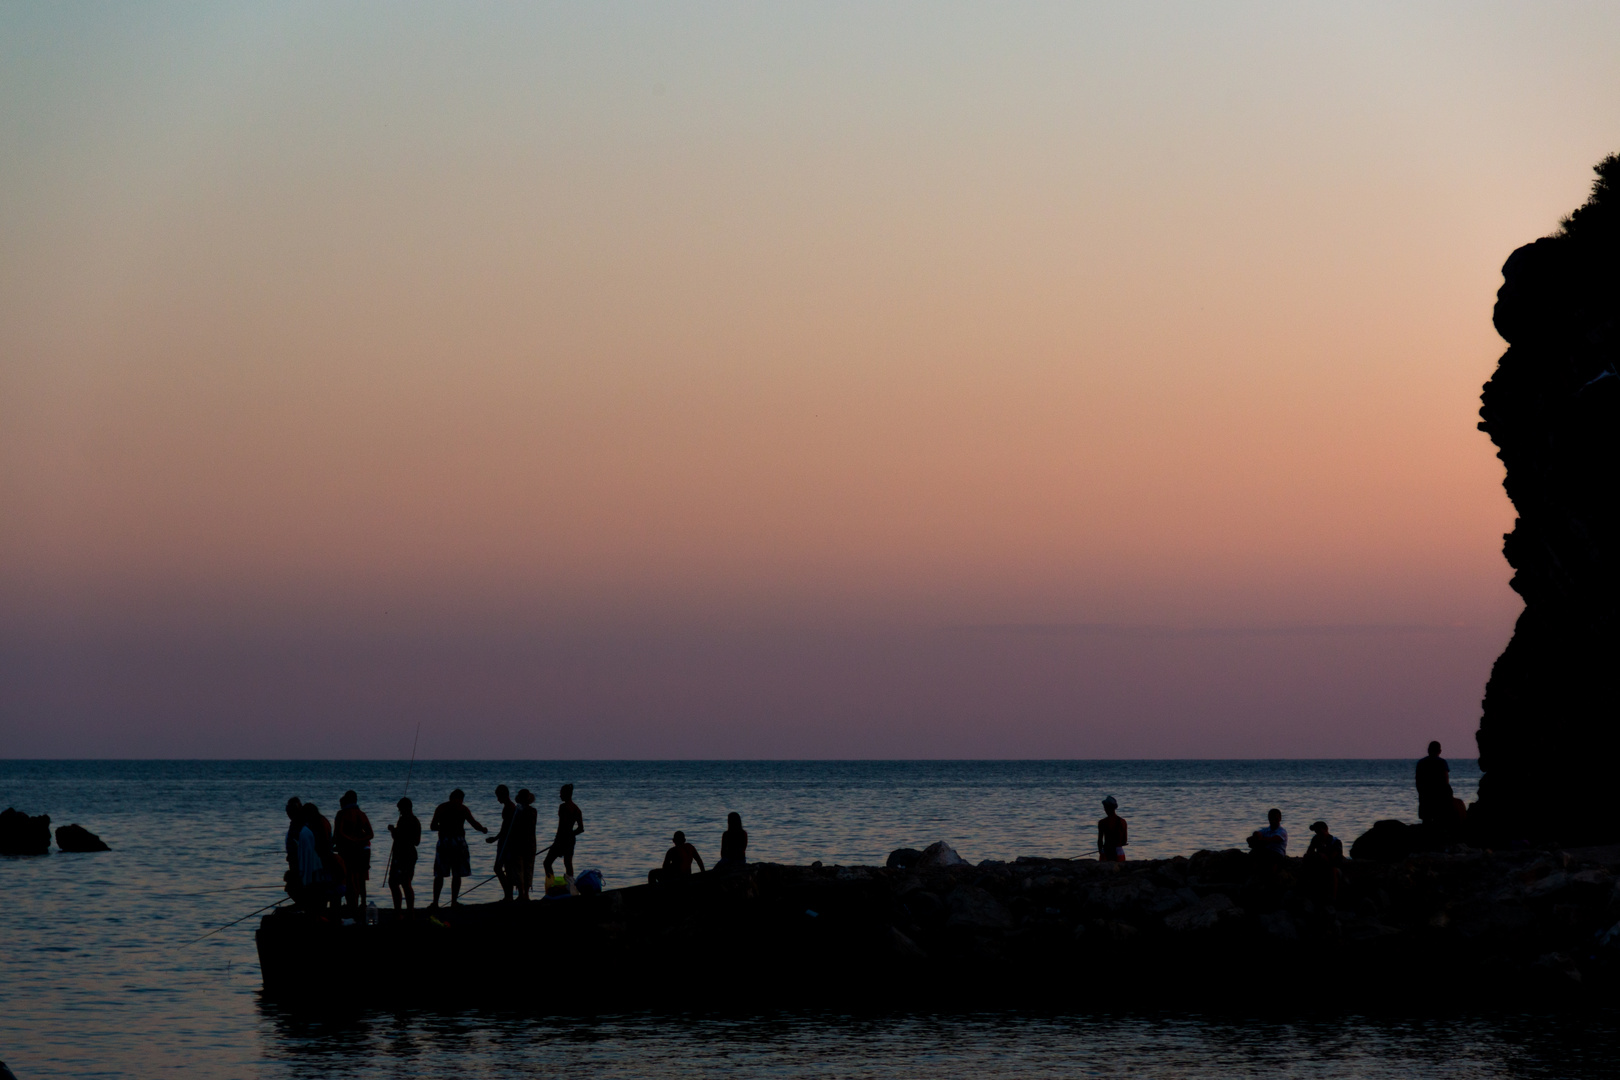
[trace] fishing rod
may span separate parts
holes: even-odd
[[[409,785],[414,767],[414,760],[416,755],[421,726],[419,722],[413,742],[412,751],[402,794],[402,798],[408,796]],[[388,886],[393,854],[393,848],[391,844],[389,856],[385,864],[385,871],[383,879],[384,885]]]
[[[278,907],[292,898],[287,897],[265,906],[229,923],[223,925],[197,938],[187,942],[175,948],[182,949],[214,935],[262,912]]]
[[[492,875],[458,895],[463,898],[468,895],[473,891],[490,881],[495,880],[497,875]]]

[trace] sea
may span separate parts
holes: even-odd
[[[488,1006],[462,1011],[367,1009],[309,1015],[264,1000],[253,940],[257,909],[279,900],[286,798],[296,794],[330,814],[351,787],[381,837],[407,791],[423,817],[456,786],[483,823],[499,822],[494,786],[530,787],[546,815],[561,783],[572,783],[585,820],[576,865],[599,868],[610,888],[643,882],[679,828],[711,859],[730,811],[742,814],[754,861],[880,866],[891,850],[945,841],[970,861],[1089,855],[1103,796],[1114,795],[1130,825],[1130,857],[1147,859],[1236,846],[1277,807],[1298,848],[1317,818],[1348,842],[1377,819],[1413,817],[1412,761],[161,761],[0,761],[0,804],[89,828],[112,846],[110,853],[0,858],[0,1057],[20,1080],[103,1077],[738,1077],[803,1078],[1221,1077],[1401,1078],[1620,1077],[1613,1050],[1620,1023],[1611,1011],[1547,1012],[1524,1000],[1490,1013],[1427,1016],[1321,1012],[1282,985],[1262,1000],[1210,1002],[1205,1011],[1147,1012],[1121,1010],[847,1013],[836,1008],[725,1014],[656,1012],[555,1016]],[[1479,774],[1471,760],[1451,762],[1457,794],[1472,800]],[[1074,978],[1108,985],[1109,970],[1079,963]],[[421,903],[431,894],[431,858],[423,858],[416,885]],[[493,846],[476,853],[474,885],[488,877]],[[569,970],[536,971],[535,978],[567,982]],[[494,899],[493,882],[471,891],[470,900]],[[385,839],[374,853],[374,880],[386,855]],[[364,970],[333,975],[364,982]]]

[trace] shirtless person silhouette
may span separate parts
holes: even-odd
[[[435,810],[430,823],[430,829],[439,833],[435,854],[433,907],[438,908],[444,879],[447,875],[452,879],[451,904],[457,905],[462,878],[471,875],[470,856],[465,833],[465,825],[469,824],[483,834],[489,831],[473,817],[464,803],[465,793],[459,788],[451,792],[448,801],[440,804]]]
[[[554,863],[559,856],[564,860],[564,878],[571,894],[577,895],[573,861],[576,837],[583,832],[582,812],[572,800],[573,784],[565,784],[560,788],[557,832],[543,862],[544,875],[548,881],[552,876]]]

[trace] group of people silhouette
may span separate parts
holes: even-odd
[[[365,907],[373,830],[352,789],[342,795],[338,812],[330,823],[313,803],[293,797],[285,805],[290,824],[286,833],[287,891],[300,907],[346,906],[354,913]],[[492,878],[500,882],[506,900],[530,900],[536,859],[538,818],[534,795],[525,787],[514,798],[504,783],[493,792],[501,813],[499,830],[485,842],[496,845]],[[439,907],[445,878],[451,881],[451,905],[459,903],[463,880],[472,873],[466,827],[489,834],[466,804],[463,789],[454,789],[434,810],[428,828],[438,834],[434,855],[432,908]],[[1467,808],[1453,794],[1440,742],[1430,742],[1427,756],[1418,762],[1415,775],[1420,817],[1425,826],[1455,836],[1463,827]],[[413,884],[423,829],[408,796],[398,800],[399,819],[386,827],[393,840],[386,878],[395,909],[416,907]],[[575,841],[584,831],[582,812],[573,801],[573,784],[560,787],[556,833],[542,861],[546,890],[579,894],[574,865]],[[1312,838],[1304,855],[1307,866],[1337,896],[1344,856],[1344,844],[1331,834],[1325,820],[1311,824]],[[648,883],[672,885],[708,868],[683,831],[677,831],[661,865],[648,874]],[[1123,863],[1129,841],[1128,822],[1118,814],[1118,802],[1111,794],[1103,799],[1104,816],[1096,822],[1098,861]],[[1252,832],[1246,842],[1255,860],[1264,863],[1286,860],[1288,837],[1279,808],[1267,813],[1267,825]],[[729,815],[715,872],[745,867],[748,837],[738,812]],[[564,877],[555,879],[552,868],[560,858]]]
[[[1419,817],[1423,825],[1451,839],[1460,834],[1466,821],[1466,805],[1455,796],[1449,781],[1449,765],[1441,755],[1442,747],[1438,741],[1429,742],[1426,757],[1418,761],[1415,772],[1415,784],[1419,798]],[[1332,835],[1326,822],[1318,819],[1310,827],[1312,838],[1304,854],[1307,873],[1321,882],[1336,900],[1345,856],[1343,841]],[[1124,862],[1128,835],[1127,821],[1118,815],[1118,801],[1111,794],[1103,799],[1104,817],[1097,821],[1097,856],[1101,862]],[[1276,863],[1287,859],[1288,832],[1282,825],[1282,811],[1272,807],[1267,813],[1267,825],[1252,832],[1245,842],[1258,863]]]
[[[286,888],[298,907],[309,909],[347,909],[356,916],[367,904],[371,841],[375,834],[352,789],[342,795],[339,812],[330,823],[315,804],[293,796],[287,801]],[[460,787],[434,809],[427,829],[438,834],[434,852],[432,908],[439,908],[445,879],[450,879],[450,905],[458,905],[464,879],[473,874],[467,828],[486,834],[486,843],[495,844],[493,879],[499,881],[506,900],[530,900],[538,850],[536,798],[526,787],[513,796],[505,783],[493,791],[502,816],[495,835],[474,816]],[[393,842],[385,876],[395,909],[415,909],[414,880],[423,827],[408,796],[397,801],[398,821],[387,826]],[[541,863],[547,892],[579,894],[574,864],[576,838],[584,832],[582,811],[573,801],[573,784],[560,787],[557,829]],[[687,877],[694,867],[705,873],[702,857],[678,830],[660,868],[649,873],[649,883],[675,884]],[[726,871],[745,866],[748,837],[738,813],[731,812],[721,842],[721,857],[713,870]],[[561,859],[564,875],[555,879],[552,868]]]

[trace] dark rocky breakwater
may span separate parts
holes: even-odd
[[[1483,391],[1480,428],[1490,435],[1506,468],[1505,488],[1519,515],[1503,551],[1514,572],[1511,585],[1526,602],[1512,639],[1490,674],[1477,739],[1483,779],[1470,818],[1471,833],[1481,844],[1529,840],[1570,844],[1620,842],[1620,807],[1612,777],[1620,742],[1620,509],[1620,190],[1620,156],[1599,163],[1592,198],[1568,218],[1559,232],[1514,251],[1506,263],[1494,315],[1495,327],[1510,345]]]
[[[1298,858],[1267,864],[1236,850],[1125,864],[1033,858],[979,864],[877,867],[755,865],[733,875],[703,874],[680,887],[636,887],[589,897],[472,905],[398,919],[388,910],[375,928],[282,909],[264,918],[257,935],[267,994],[284,1002],[330,1005],[371,999],[456,1004],[492,999],[554,1012],[637,1006],[1035,1006],[1079,1003],[1215,1008],[1244,1005],[1445,1008],[1464,1002],[1515,1003],[1612,995],[1620,976],[1620,847],[1577,851],[1455,851],[1347,864],[1337,901],[1325,894],[1329,884]]]

